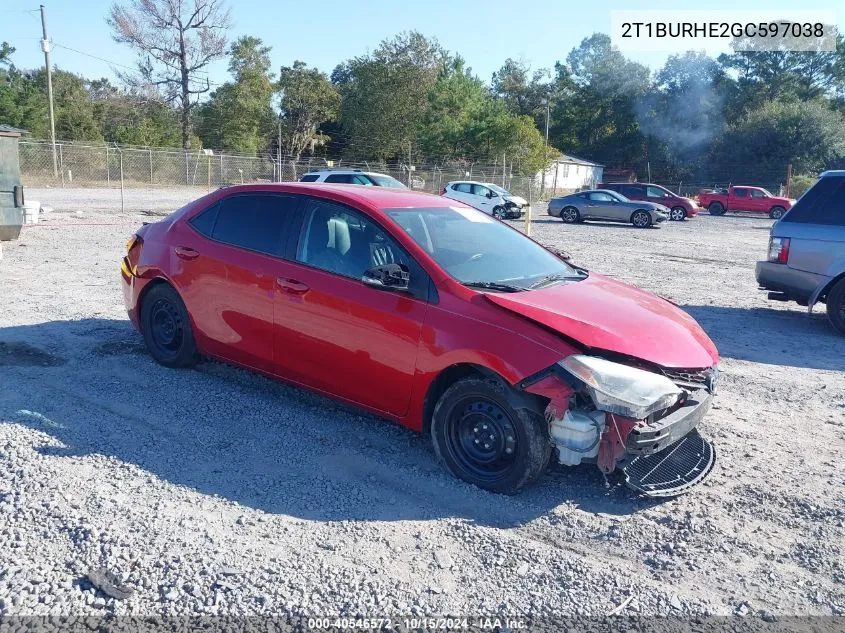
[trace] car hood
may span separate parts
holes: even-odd
[[[512,202],[518,205],[523,206],[528,204],[527,200],[521,197],[512,195],[507,195],[503,197],[507,201]]]
[[[718,351],[707,335],[693,318],[669,301],[626,284],[599,275],[592,274],[586,279],[542,289],[507,294],[485,293],[487,299],[499,306],[553,330],[590,348],[605,350],[641,359],[665,367],[688,369],[710,367],[718,362]]]

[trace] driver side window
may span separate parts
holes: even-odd
[[[374,266],[392,263],[402,263],[407,265],[407,256],[384,231],[365,216],[347,207],[322,201],[311,201],[308,206],[297,253],[297,261],[334,273],[360,280],[365,271]]]
[[[491,192],[491,190],[486,187],[479,185],[472,185],[472,194],[483,197],[488,197]]]

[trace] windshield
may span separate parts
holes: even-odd
[[[501,195],[511,195],[510,192],[503,188],[497,185],[491,183],[487,183],[486,186],[491,189],[495,192]]]
[[[773,194],[766,189],[764,188],[760,188],[760,192],[761,190],[765,195],[765,197],[774,197]]]
[[[368,177],[378,185],[378,186],[394,188],[408,188],[403,183],[392,177],[384,175],[368,174]]]
[[[539,245],[505,224],[475,209],[452,207],[427,208],[386,209],[385,213],[398,225],[452,277],[464,284],[497,284],[514,286],[521,290],[542,282],[547,278],[582,279],[584,275]]]

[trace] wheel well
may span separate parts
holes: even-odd
[[[423,407],[423,433],[427,434],[430,430],[431,420],[436,404],[444,392],[453,384],[459,380],[469,377],[492,377],[502,379],[497,373],[485,367],[469,363],[458,363],[443,369],[431,383],[425,397]]]
[[[147,295],[152,288],[162,285],[168,285],[174,287],[166,280],[160,277],[154,279],[143,288],[138,298],[137,314],[140,320],[143,303]]]
[[[842,272],[837,276],[832,279],[823,289],[819,294],[817,301],[826,301],[827,296],[836,284],[845,279],[845,272]]]

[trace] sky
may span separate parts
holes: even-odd
[[[487,82],[508,57],[524,60],[534,68],[553,68],[556,61],[564,61],[569,51],[594,32],[609,32],[611,9],[702,9],[701,3],[684,0],[655,0],[645,3],[599,0],[572,2],[553,0],[524,4],[515,0],[421,0],[403,3],[392,0],[365,0],[359,4],[348,0],[292,1],[228,0],[234,25],[229,36],[255,35],[271,46],[274,70],[300,59],[328,73],[341,61],[373,50],[379,42],[400,32],[414,29],[438,39],[448,50],[462,54],[475,74]],[[101,0],[45,0],[49,33],[53,45],[52,64],[90,78],[106,77],[115,80],[115,72],[134,65],[135,55],[127,46],[114,43],[105,19],[112,2]],[[0,5],[0,41],[7,41],[17,49],[12,59],[18,68],[32,68],[45,63],[40,47],[41,27],[39,8],[32,0],[4,0]],[[716,20],[720,9],[795,9],[795,0],[717,0],[706,5]],[[840,0],[813,0],[805,9],[839,9],[836,20],[841,33],[845,30],[845,7]],[[655,70],[664,63],[667,53],[641,52],[625,54]],[[219,84],[229,79],[224,59],[209,67],[210,80]]]

